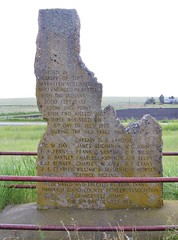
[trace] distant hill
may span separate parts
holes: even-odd
[[[103,108],[109,105],[113,106],[115,109],[116,110],[121,109],[140,108],[177,108],[178,106],[178,105],[174,104],[164,104],[160,105],[159,100],[159,98],[154,97],[156,101],[156,104],[148,104],[145,106],[144,104],[147,98],[148,97],[103,97],[102,100],[102,108]],[[36,100],[36,98],[0,98],[0,105],[8,106],[12,105],[21,106],[21,105],[26,106],[35,106],[37,105]]]
[[[106,107],[107,105],[111,105],[114,107],[119,108],[135,106],[144,107],[144,103],[146,99],[146,97],[103,97],[102,100],[102,107]],[[36,105],[36,98],[0,98],[0,105]]]
[[[36,98],[0,98],[0,105],[34,105],[38,104],[36,102]]]

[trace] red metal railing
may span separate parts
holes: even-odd
[[[35,182],[83,182],[108,183],[146,183],[165,182],[178,182],[178,177],[60,177],[32,176],[11,176],[1,175],[0,177],[0,181],[16,181]]]
[[[53,177],[31,176],[0,176],[0,181],[15,181],[38,182],[93,182],[114,183],[118,183],[123,182],[121,183],[129,182],[127,183],[140,182],[147,182],[151,183],[156,182],[178,182],[178,177],[120,177],[98,177],[94,178],[86,177]],[[20,224],[0,224],[0,229],[23,230],[30,230],[53,231],[67,231],[65,230],[72,231],[105,231],[103,232],[112,231],[159,231],[174,230],[178,230],[178,225],[172,225],[138,226],[64,226],[60,226],[44,225],[38,226],[40,225]],[[13,156],[17,155],[24,156],[35,156],[38,154],[35,152],[2,152],[1,150],[0,155],[8,155]],[[16,184],[12,184],[7,187],[26,188],[35,188],[37,185],[23,184],[25,185]],[[178,156],[178,152],[165,152],[161,155],[166,156]]]
[[[0,151],[0,155],[4,155],[15,156],[17,155],[22,156],[37,156],[37,152],[18,152],[14,151],[12,152],[8,152]],[[165,156],[178,156],[178,152],[163,152],[162,155]]]
[[[98,231],[102,232],[115,231],[165,231],[169,229],[170,230],[178,230],[178,225],[164,225],[144,226],[64,226],[66,227],[62,226],[50,225],[51,226],[45,225],[41,225],[19,224],[0,224],[0,229],[17,230],[32,230],[51,231],[67,231],[65,230],[72,231]]]
[[[11,152],[8,152],[0,151],[0,155],[4,155],[15,156],[19,155],[20,156],[37,156],[37,152],[13,152],[15,151]]]

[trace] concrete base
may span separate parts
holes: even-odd
[[[7,208],[0,212],[0,224],[24,224],[47,225],[85,225],[120,226],[127,226],[132,225],[136,226],[140,225],[144,226],[151,225],[178,225],[178,201],[164,201],[164,206],[159,209],[140,209],[118,210],[93,210],[59,209],[38,210],[35,203],[24,204],[5,207]],[[0,230],[0,239],[4,239],[8,240],[12,239],[25,240],[58,240],[62,239],[93,240],[105,239],[103,233],[95,232],[69,232],[71,233],[57,231],[53,232],[47,231],[35,231],[19,230],[15,231],[11,230]],[[146,240],[151,239],[162,239],[165,232],[126,232],[126,236],[132,236],[134,240],[138,239],[142,239]],[[117,237],[117,239],[127,239],[118,237],[119,233],[113,232],[107,232],[108,235]],[[111,240],[115,238],[107,238]]]

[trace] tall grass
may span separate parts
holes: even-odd
[[[178,152],[178,121],[177,121],[173,120],[175,121],[170,121],[165,123],[161,123],[163,131],[163,150],[166,152]],[[169,157],[163,157],[163,170],[164,176],[169,177],[174,177],[172,176],[178,177],[178,156],[171,156]],[[178,199],[178,183],[166,183],[164,184],[163,193],[165,195],[163,195],[165,199]]]
[[[13,160],[11,156],[7,157],[3,160],[1,160],[1,175],[13,175],[20,176],[24,175],[28,176],[28,175],[32,176],[36,174],[35,171],[35,165],[36,159],[33,157],[21,157],[21,159],[18,157],[13,157]],[[36,199],[36,194],[34,190],[35,189],[24,189],[8,188],[5,186],[9,185],[14,184],[14,182],[0,182],[0,209],[4,208],[6,205],[11,204],[16,204],[29,202],[37,200]],[[23,183],[19,183],[21,184],[26,184],[24,181]],[[17,185],[18,183],[19,182],[16,182]]]
[[[41,125],[37,126],[2,126],[0,127],[1,131],[0,132],[0,145],[1,151],[36,151],[39,141],[45,131],[46,127],[45,125]]]
[[[0,144],[1,148],[0,151],[36,151],[37,149],[38,143],[42,136],[46,128],[47,127],[43,126],[2,126],[0,133]],[[12,156],[0,156],[0,175],[12,175],[23,176],[27,175],[32,176],[36,174],[36,157]],[[0,209],[4,208],[6,205],[14,203],[22,203],[34,201],[36,200],[36,194],[34,189],[23,189],[7,188],[3,186],[6,184],[15,184],[12,182],[5,183],[0,181]]]

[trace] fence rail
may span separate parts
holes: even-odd
[[[148,183],[163,182],[161,183],[168,182],[178,182],[178,177],[93,177],[59,177],[25,176],[10,176],[0,175],[0,181],[10,181],[41,182],[91,182],[114,183],[127,183],[125,182],[132,183]],[[21,224],[0,224],[0,229],[13,230],[25,230],[58,231],[95,231],[100,232],[115,231],[158,231],[174,230],[178,230],[178,225],[165,225],[143,226],[64,226],[41,225]],[[36,156],[38,152],[6,152],[0,151],[0,155],[18,156]],[[36,188],[36,184],[11,184],[7,185],[3,185],[6,187],[13,188]],[[166,156],[178,156],[178,152],[165,152],[161,155]]]
[[[24,224],[0,224],[0,229],[17,230],[32,230],[51,231],[67,231],[65,230],[72,231],[95,231],[99,232],[118,231],[129,231],[127,232],[134,231],[159,231],[174,230],[178,230],[178,225],[164,225],[144,226],[70,226],[72,225],[67,226],[63,227],[65,226],[47,225],[34,225],[28,224],[30,225]]]
[[[107,183],[146,183],[165,182],[178,182],[178,177],[49,177],[43,176],[45,177],[39,176],[14,176],[0,175],[0,181],[16,181],[35,182],[82,182]]]
[[[8,152],[0,151],[0,155],[4,155],[8,156],[6,155],[13,156],[18,156],[16,155],[23,156],[37,156],[37,152],[18,152],[12,151],[14,152]],[[163,151],[162,156],[178,156],[178,152],[164,152]]]

